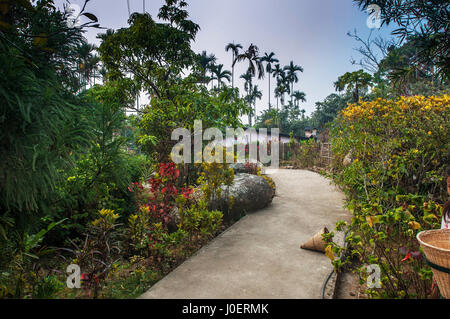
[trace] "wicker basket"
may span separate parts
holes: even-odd
[[[450,229],[440,229],[438,230],[433,230],[423,231],[418,234],[417,238],[425,254],[427,260],[432,269],[436,282],[443,297],[450,299],[450,273],[448,273],[450,270]]]

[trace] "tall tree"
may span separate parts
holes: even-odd
[[[357,71],[353,72],[348,72],[338,78],[338,79],[334,84],[336,91],[340,92],[345,90],[352,91],[353,95],[354,103],[358,103],[361,91],[366,89],[372,82],[372,76],[361,69]]]
[[[259,98],[259,101],[262,97],[262,92],[259,90],[258,85],[255,85],[250,93],[250,100],[253,105],[252,106],[252,115],[255,115],[256,117],[256,102]]]
[[[251,98],[250,98],[252,90],[252,81],[253,77],[248,70],[246,73],[241,75],[240,78],[244,79],[245,82],[244,87],[246,94],[245,100],[246,100],[250,110],[251,108]],[[250,127],[252,122],[252,117],[251,110],[248,115],[248,119],[249,125]]]
[[[278,75],[277,80],[277,84],[276,91],[278,92],[278,96],[279,96],[281,100],[281,104],[284,105],[285,101],[285,95],[286,93],[290,93],[290,83],[288,78],[285,72],[282,70]],[[278,107],[278,102],[277,105]]]
[[[306,102],[306,94],[304,92],[300,91],[295,91],[292,94],[293,99],[294,97],[294,105],[298,107],[299,106],[299,102]]]
[[[246,87],[248,102],[251,109],[252,104],[251,102],[252,84],[253,86],[252,79],[253,77],[258,76],[258,79],[262,79],[264,76],[264,67],[260,57],[259,56],[259,50],[257,46],[251,43],[247,50],[236,56],[233,66],[237,61],[248,61],[248,68],[246,74],[240,78],[251,78],[248,80],[246,80],[246,84],[247,88]],[[253,114],[249,113],[249,124],[251,127],[252,119],[252,115]]]
[[[265,62],[266,62],[266,71],[269,75],[268,77],[269,85],[269,89],[268,93],[269,97],[269,109],[271,109],[271,83],[270,81],[273,69],[273,64],[279,62],[279,60],[275,58],[274,59],[275,54],[276,53],[272,52],[269,54],[265,53],[261,60]]]
[[[198,56],[198,62],[200,66],[202,69],[203,74],[202,75],[203,77],[202,82],[206,84],[207,82],[208,84],[210,80],[212,80],[213,75],[213,71],[215,67],[216,58],[214,54],[208,54],[205,50],[199,55]],[[207,74],[209,72],[211,73],[211,77],[208,77]]]
[[[133,80],[139,88],[158,98],[170,96],[169,86],[178,80],[184,70],[193,68],[195,64],[195,55],[191,48],[191,41],[195,39],[199,26],[187,18],[188,14],[184,7],[188,4],[181,0],[166,0],[166,4],[160,8],[158,18],[163,22],[157,22],[148,14],[133,13],[129,20],[130,27],[119,29],[105,37],[99,48],[101,58],[111,80],[127,78],[131,75]]]
[[[233,63],[233,67],[237,61],[248,61],[248,70],[249,72],[253,77],[257,75],[258,79],[262,79],[264,76],[264,68],[260,57],[259,56],[259,50],[257,46],[253,44],[251,44],[248,48],[247,50],[242,53],[237,55]]]
[[[218,88],[220,91],[221,84],[225,83],[221,80],[226,79],[229,83],[230,81],[231,72],[227,70],[223,70],[223,64],[219,64],[214,67],[212,71],[214,75],[213,78],[217,80],[218,82]]]
[[[232,52],[232,87],[234,90],[234,68],[235,64],[234,62],[237,55],[238,57],[239,53],[239,49],[241,49],[243,48],[241,44],[236,44],[233,42],[234,43],[229,43],[225,48],[225,49],[227,53],[230,49]]]
[[[289,93],[291,93],[295,90],[293,88],[294,82],[297,83],[298,81],[297,71],[298,72],[303,72],[303,68],[301,66],[295,65],[293,61],[291,61],[289,65],[285,66],[284,69],[286,72],[286,77],[288,81],[291,85],[291,88]],[[292,101],[292,95],[291,97],[291,103]]]
[[[285,77],[284,71],[281,67],[280,64],[276,64],[274,69],[272,70],[273,76],[277,81],[277,85],[275,89],[275,96],[277,99],[277,110],[278,108],[278,103],[279,99],[281,96],[279,88],[279,84],[282,76]]]
[[[90,62],[93,62],[92,58],[94,57],[93,53],[97,48],[92,44],[86,42],[82,42],[77,48],[76,53],[78,60],[78,69],[80,76],[80,81],[81,85],[87,88],[87,84],[89,83],[91,72],[92,71],[90,67],[91,66]]]

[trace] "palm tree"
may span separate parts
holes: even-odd
[[[281,104],[284,105],[284,104],[285,98],[284,100],[285,93],[290,93],[289,82],[288,78],[286,74],[282,69],[281,72],[276,71],[278,70],[277,66],[275,71],[274,69],[274,72],[278,72],[277,75],[277,88],[276,86],[277,95],[281,100]],[[277,108],[278,106],[278,99],[277,101]]]
[[[245,81],[244,88],[246,92],[246,96],[245,99],[249,105],[249,108],[251,108],[251,103],[250,94],[252,91],[252,81],[253,77],[248,70],[246,73],[241,75],[240,78],[244,79]],[[251,112],[249,112],[248,116],[249,122],[250,127],[251,125]]]
[[[220,64],[216,66],[215,65],[212,71],[214,74],[213,79],[217,79],[218,83],[218,90],[220,90],[220,86],[224,83],[222,80],[222,79],[226,79],[229,83],[230,81],[231,72],[227,70],[223,70],[223,64]]]
[[[271,87],[270,82],[271,74],[273,70],[272,67],[273,63],[276,63],[280,61],[274,57],[275,53],[271,52],[270,54],[265,53],[264,57],[262,57],[262,61],[266,62],[266,71],[268,72],[269,76],[268,75],[269,83],[269,109],[271,109],[271,101],[270,97],[271,93]]]
[[[278,102],[280,97],[281,99],[281,91],[279,86],[277,86],[274,91],[275,96],[277,100],[277,110],[279,110],[279,104]]]
[[[207,72],[210,71],[212,75],[212,73],[216,60],[216,58],[214,54],[207,55],[207,51],[201,51],[203,52],[199,55],[198,56],[198,62],[201,67],[203,71],[202,78],[203,76],[202,82],[206,84],[212,79],[211,77],[207,77]]]
[[[357,71],[353,72],[348,72],[338,78],[338,79],[334,84],[336,90],[340,92],[347,88],[348,91],[352,90],[354,101],[356,103],[359,101],[360,91],[365,89],[372,84],[372,76],[361,69]]]
[[[285,66],[284,69],[287,73],[287,80],[291,83],[291,87],[290,92],[293,92],[293,84],[298,82],[297,72],[303,72],[303,68],[301,66],[295,65],[293,61],[291,61],[289,65]],[[291,98],[291,103],[292,101],[292,96]]]
[[[275,89],[275,96],[277,99],[277,110],[278,108],[278,99],[281,97],[280,92],[278,89],[279,84],[283,75],[283,77],[285,76],[284,71],[280,66],[280,64],[276,64],[274,69],[272,70],[273,76],[277,81],[277,86]]]
[[[239,55],[239,49],[241,49],[243,48],[241,44],[234,44],[234,41],[233,43],[229,43],[225,48],[226,52],[227,52],[230,50],[232,50],[232,87],[234,90],[234,68],[235,62],[234,64],[235,58],[235,57]]]
[[[259,101],[262,97],[262,92],[259,90],[258,85],[255,85],[250,93],[249,100],[250,100],[250,104],[253,105],[252,109],[251,114],[256,116],[256,100],[259,99]],[[251,115],[249,118],[249,125],[250,127],[252,126]]]
[[[284,107],[285,98],[285,94],[290,92],[289,85],[289,83],[284,79],[283,79],[278,83],[277,90],[278,90],[281,101],[281,103]]]
[[[296,91],[292,93],[292,97],[295,99],[295,103],[294,105],[298,107],[299,105],[298,101],[305,102],[306,102],[306,94],[304,92],[300,91]]]
[[[252,85],[252,78],[253,78],[249,72],[248,71],[239,77],[245,80],[244,88],[248,96],[250,89],[251,91]]]
[[[305,119],[305,115],[306,111],[305,109],[301,109],[300,111],[302,115],[302,119],[304,120]]]
[[[264,68],[260,57],[259,56],[259,50],[257,46],[252,44],[251,44],[247,50],[240,54],[236,56],[232,66],[234,67],[235,63],[238,61],[242,61],[247,60],[249,65],[248,64],[248,69],[250,73],[254,78],[258,72],[258,79],[262,79],[264,76]]]
[[[93,52],[96,48],[95,45],[87,43],[88,42],[83,42],[79,47],[78,45],[76,52],[78,60],[78,69],[80,76],[80,82],[86,89],[90,76],[89,61],[91,60],[93,56]]]

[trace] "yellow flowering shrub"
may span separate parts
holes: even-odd
[[[93,221],[92,220],[92,224],[94,227],[98,227],[106,231],[109,230],[113,229],[115,227],[116,221],[119,217],[119,215],[114,213],[114,210],[108,209],[101,209],[98,213],[99,217]]]
[[[421,256],[418,243],[415,237],[419,231],[434,228],[439,228],[443,204],[447,197],[444,178],[444,172],[450,160],[450,95],[428,97],[420,96],[402,97],[397,100],[387,100],[381,99],[349,105],[333,123],[331,131],[332,150],[334,158],[332,176],[335,182],[346,194],[348,208],[353,215],[346,241],[351,246],[349,257],[358,257],[360,264],[359,273],[363,284],[368,275],[365,271],[367,265],[378,264],[381,270],[381,288],[367,289],[368,296],[395,298],[426,298],[430,293],[432,273]],[[336,260],[332,262],[338,267],[350,260]],[[334,251],[338,256],[343,248],[334,244]],[[338,229],[344,225],[340,222]]]

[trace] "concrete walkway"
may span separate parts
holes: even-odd
[[[264,299],[281,298],[285,299],[308,298],[320,298],[322,285],[326,277],[332,268],[330,261],[324,254],[299,249],[300,244],[307,240],[324,226],[333,231],[336,221],[343,219],[348,220],[349,214],[342,208],[344,195],[331,186],[328,180],[318,174],[303,170],[280,170],[271,176],[277,184],[277,194],[270,206],[243,218],[160,281],[144,294],[140,298],[168,298],[191,299],[205,298],[236,299]]]

